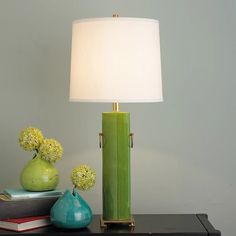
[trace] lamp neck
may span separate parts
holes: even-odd
[[[120,111],[120,107],[118,102],[114,103],[112,105],[112,111],[115,112],[119,112]]]

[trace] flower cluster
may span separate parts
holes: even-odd
[[[46,160],[49,162],[53,163],[60,159],[61,159],[63,153],[63,149],[61,145],[57,140],[53,139],[44,139],[42,132],[37,128],[32,127],[28,127],[21,131],[20,134],[19,139],[19,143],[22,148],[27,151],[36,151],[36,152],[41,158]]]
[[[63,153],[63,149],[60,143],[54,139],[44,139],[41,145],[40,144],[39,152],[42,158],[50,162],[55,162],[61,159]]]
[[[94,186],[96,178],[96,174],[94,170],[90,167],[87,165],[80,165],[72,170],[71,179],[74,186],[80,190],[88,190]]]
[[[25,150],[28,151],[38,150],[39,147],[43,141],[44,138],[42,132],[37,128],[32,127],[28,127],[20,132],[19,141],[20,146]]]

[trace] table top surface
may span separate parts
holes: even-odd
[[[220,235],[219,231],[215,230],[208,220],[206,214],[147,214],[143,215],[134,215],[135,224],[134,228],[124,225],[120,225],[114,224],[110,225],[106,228],[100,228],[100,215],[94,215],[92,223],[86,228],[82,229],[76,229],[71,230],[65,229],[60,229],[53,226],[49,226],[27,231],[19,233],[12,231],[0,229],[0,235],[12,235],[16,234],[33,235],[37,234],[50,235],[65,235],[80,234],[84,235],[95,234],[112,234],[112,235],[117,233],[122,234],[139,234],[170,235],[184,235],[188,236],[207,235]]]

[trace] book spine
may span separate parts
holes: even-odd
[[[50,211],[55,202],[57,201],[58,197],[52,197],[50,198],[45,198],[39,199],[41,198],[35,199],[20,200],[16,200],[6,201],[0,200],[0,220],[15,218],[20,218],[24,217],[37,216],[50,215]]]

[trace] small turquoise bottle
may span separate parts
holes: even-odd
[[[51,221],[53,225],[57,227],[62,228],[74,229],[83,228],[87,226],[91,223],[92,219],[92,210],[82,197],[81,197],[76,189],[74,189],[72,194],[69,190],[66,190],[62,197],[59,198],[53,206],[51,210]]]

